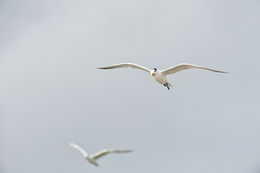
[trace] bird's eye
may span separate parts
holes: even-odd
[[[157,68],[154,68],[154,72],[158,71],[157,70]]]

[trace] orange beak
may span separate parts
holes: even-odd
[[[154,77],[154,73],[152,73],[153,78]]]

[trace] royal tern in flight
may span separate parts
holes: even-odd
[[[208,70],[214,72],[223,73],[227,73],[227,72],[216,70],[199,66],[190,64],[184,64],[186,63],[176,65],[165,70],[158,70],[157,68],[153,68],[153,70],[150,69],[136,64],[130,63],[121,63],[123,64],[119,64],[108,66],[102,67],[98,67],[98,69],[106,69],[125,68],[132,68],[142,70],[147,72],[151,74],[157,82],[168,88],[168,91],[172,85],[167,81],[167,75],[173,74],[183,70],[192,69],[199,69]]]
[[[76,144],[74,143],[69,143],[70,146],[76,149],[83,154],[83,157],[90,163],[96,166],[98,166],[97,159],[98,159],[108,154],[113,153],[127,153],[133,151],[131,150],[109,150],[105,149],[98,152],[92,155],[89,155],[86,151]]]

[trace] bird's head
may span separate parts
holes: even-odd
[[[157,71],[157,67],[156,69],[155,67],[151,73],[152,76],[154,77]]]

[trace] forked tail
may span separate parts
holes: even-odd
[[[168,82],[167,82],[164,84],[165,88],[166,86],[169,91],[171,86],[172,88],[172,85]]]

